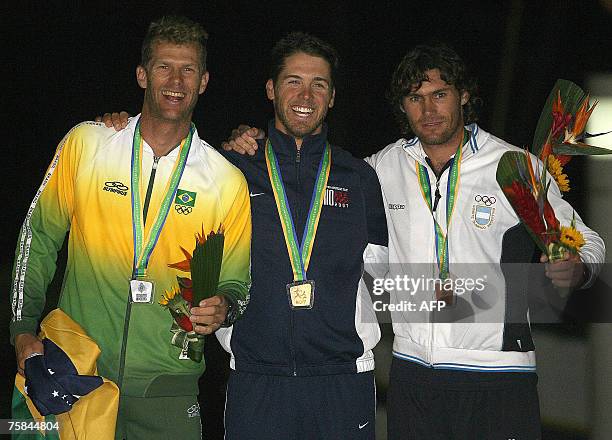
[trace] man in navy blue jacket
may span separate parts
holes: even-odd
[[[226,155],[246,176],[250,188],[253,226],[252,259],[252,285],[249,305],[242,319],[219,336],[222,343],[232,354],[232,371],[228,385],[226,409],[226,439],[289,438],[293,439],[374,438],[375,398],[372,349],[381,336],[367,290],[361,278],[364,256],[372,246],[387,246],[387,233],[383,203],[377,176],[365,162],[328,143],[325,117],[334,102],[338,58],[334,49],[323,41],[304,33],[291,33],[273,47],[270,77],[266,85],[267,96],[274,103],[275,117],[268,125],[268,139],[260,140],[259,150],[252,156],[230,152]]]

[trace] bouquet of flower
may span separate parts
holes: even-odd
[[[560,190],[565,193],[570,189],[568,176],[563,172],[563,168],[573,156],[611,154],[612,150],[585,144],[583,140],[609,133],[588,134],[584,129],[597,103],[590,104],[590,97],[582,89],[572,82],[560,79],[556,83],[547,100],[540,117],[533,140],[532,151],[541,161],[542,165],[534,164],[528,152],[506,152],[499,161],[497,172],[497,181],[518,216],[542,252],[546,254],[551,262],[560,259],[567,253],[576,255],[585,242],[583,236],[576,228],[574,215],[569,226],[561,226],[547,198],[550,182],[547,182],[546,171],[554,178]]]
[[[224,239],[223,227],[221,225],[216,233],[211,231],[206,237],[203,230],[195,235],[195,247],[192,254],[180,247],[186,259],[177,263],[167,265],[184,272],[190,272],[191,278],[177,276],[178,286],[173,286],[170,290],[165,292],[159,302],[163,307],[167,307],[174,319],[171,330],[173,334],[172,343],[181,348],[188,357],[196,362],[201,362],[204,344],[204,337],[193,330],[193,325],[189,318],[192,305],[198,305],[201,300],[214,296],[217,291],[223,255]]]
[[[583,236],[576,228],[574,218],[569,226],[561,226],[547,197],[550,182],[546,182],[545,168],[535,170],[529,154],[526,150],[522,152],[510,151],[503,154],[498,165],[496,178],[501,188],[521,221],[524,225],[538,247],[552,261],[563,258],[565,253],[576,254],[585,242]]]
[[[556,181],[561,191],[567,193],[570,189],[568,175],[563,172],[563,168],[575,155],[594,155],[611,154],[612,150],[590,145],[582,142],[586,139],[608,134],[609,132],[590,134],[585,131],[586,125],[598,102],[590,103],[590,96],[583,91],[579,86],[570,81],[559,79],[551,92],[542,111],[535,133],[532,146],[532,152],[544,162],[550,174]]]

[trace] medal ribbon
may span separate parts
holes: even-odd
[[[469,132],[464,129],[464,135],[461,143],[458,147],[450,166],[447,187],[446,220],[446,225],[447,233],[445,234],[442,228],[436,220],[434,216],[432,205],[431,187],[428,173],[425,166],[416,161],[416,170],[422,195],[431,213],[434,224],[434,230],[436,238],[436,253],[440,279],[444,280],[448,278],[449,274],[448,249],[448,241],[447,237],[450,226],[459,189],[460,171],[463,153],[463,146],[469,137]]]
[[[306,275],[318,226],[327,183],[331,167],[331,150],[327,142],[320,162],[311,200],[308,216],[300,245],[298,245],[297,236],[282,177],[278,161],[271,144],[268,138],[266,143],[265,154],[268,173],[277,207],[293,273],[294,281],[302,281],[307,279]]]
[[[142,188],[141,181],[143,141],[140,130],[140,120],[136,126],[133,139],[131,167],[131,182],[133,235],[134,247],[134,277],[145,277],[149,259],[156,244],[177,191],[180,180],[183,173],[195,128],[192,123],[186,138],[181,141],[179,154],[174,166],[172,173],[164,191],[164,196],[156,218],[147,236],[145,238],[141,197]]]

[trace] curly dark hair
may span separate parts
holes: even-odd
[[[470,97],[467,103],[463,105],[463,115],[465,125],[478,120],[477,110],[482,102],[478,94],[478,88],[476,79],[469,75],[465,64],[458,53],[443,43],[435,43],[428,45],[419,45],[407,53],[395,70],[392,76],[388,97],[392,105],[394,115],[399,125],[403,135],[413,135],[408,120],[402,108],[403,98],[407,96],[415,86],[420,89],[422,82],[428,80],[426,72],[432,69],[439,69],[441,79],[454,86],[460,92],[468,92]]]
[[[174,16],[170,15],[162,17],[158,20],[151,23],[143,41],[141,52],[141,65],[146,69],[151,59],[154,44],[158,42],[167,42],[179,45],[186,44],[194,44],[197,48],[200,54],[200,64],[202,71],[206,71],[206,60],[207,52],[206,48],[208,35],[202,26],[188,18],[181,16]]]
[[[330,67],[331,87],[334,87],[339,67],[339,57],[336,49],[329,44],[315,36],[302,32],[291,32],[275,44],[271,51],[270,58],[270,64],[269,76],[275,84],[285,64],[285,60],[294,54],[302,52],[312,56],[320,57],[327,61]]]

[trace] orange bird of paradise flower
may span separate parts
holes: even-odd
[[[546,141],[540,153],[539,158],[544,162],[549,155],[553,154],[553,140],[556,139],[566,130],[572,119],[572,113],[565,113],[565,108],[562,102],[560,89],[558,91],[556,100],[552,105],[552,112],[553,122]],[[568,155],[559,155],[556,157],[563,167],[572,157]]]
[[[590,95],[587,94],[576,114],[573,126],[571,131],[565,128],[565,135],[563,143],[581,146],[586,146],[588,145],[578,140],[581,138],[587,122],[598,102],[597,100],[589,107],[589,101]]]
[[[191,266],[192,254],[181,246],[179,246],[186,259],[182,261],[175,263],[168,264],[168,267],[174,268],[184,272],[191,272]],[[207,238],[202,225],[201,233],[197,232],[195,233],[196,245],[202,246],[206,242]],[[216,233],[217,234],[223,233],[224,231],[223,225],[220,225]],[[209,236],[215,234],[215,232],[210,232]]]

